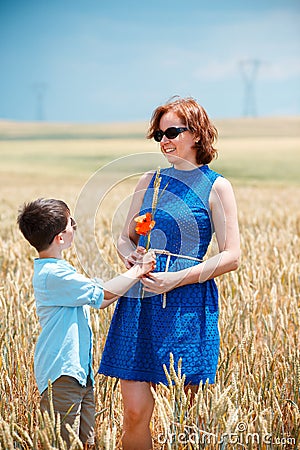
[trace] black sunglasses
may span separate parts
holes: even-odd
[[[153,136],[155,141],[160,142],[162,139],[164,135],[169,139],[174,139],[181,133],[188,130],[188,128],[184,127],[169,127],[163,132],[162,130],[158,130],[154,132]]]
[[[71,226],[75,232],[76,228],[77,230],[77,224],[75,220],[75,219],[72,218],[74,217],[70,217],[71,225]],[[67,230],[65,229],[55,234],[51,239],[49,243],[49,245],[52,243],[56,235],[60,234],[58,233],[63,233]]]
[[[74,232],[77,228],[77,224],[74,218],[73,217],[69,218],[71,219],[71,226],[74,230]]]

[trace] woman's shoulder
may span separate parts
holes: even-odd
[[[135,190],[138,191],[142,190],[147,189],[154,175],[155,171],[150,171],[146,172],[142,175],[137,184]]]
[[[213,185],[213,188],[219,192],[222,191],[227,191],[228,189],[232,189],[232,187],[231,183],[228,179],[221,175],[217,176]]]
[[[232,199],[234,199],[234,193],[232,185],[228,179],[222,176],[218,176],[213,184],[210,195],[210,202],[211,206],[214,204],[220,204],[220,201],[223,205]]]

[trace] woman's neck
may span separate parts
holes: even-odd
[[[193,170],[202,166],[204,165],[202,164],[197,164],[195,160],[195,162],[188,161],[181,158],[178,158],[178,161],[176,161],[173,163],[173,167],[178,170],[189,171]]]

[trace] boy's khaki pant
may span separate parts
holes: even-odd
[[[69,434],[65,427],[67,423],[73,426],[75,420],[79,415],[80,419],[76,431],[81,441],[88,446],[94,445],[95,408],[94,395],[93,387],[91,381],[88,382],[86,387],[82,387],[75,378],[68,376],[60,376],[52,385],[53,399],[53,403],[55,415],[60,414],[61,424],[61,432],[62,438],[66,441],[69,446],[70,443],[69,438]],[[49,407],[48,388],[41,395],[40,405],[41,411],[49,411]],[[73,406],[69,414],[68,411],[73,404]]]

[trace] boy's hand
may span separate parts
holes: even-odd
[[[146,249],[145,248],[141,246],[136,246],[138,247],[125,258],[125,265],[128,270],[136,264],[142,263],[143,257],[146,253]]]
[[[156,266],[156,257],[154,252],[150,250],[140,257],[138,261],[135,265],[134,268],[137,272],[137,276],[140,277],[154,270]]]
[[[142,256],[138,258],[138,263],[137,263],[124,273],[104,283],[103,286],[105,294],[105,299],[101,307],[104,308],[126,292],[141,278],[148,273],[155,269],[156,265],[156,260],[155,253],[152,251],[146,252],[146,249]]]

